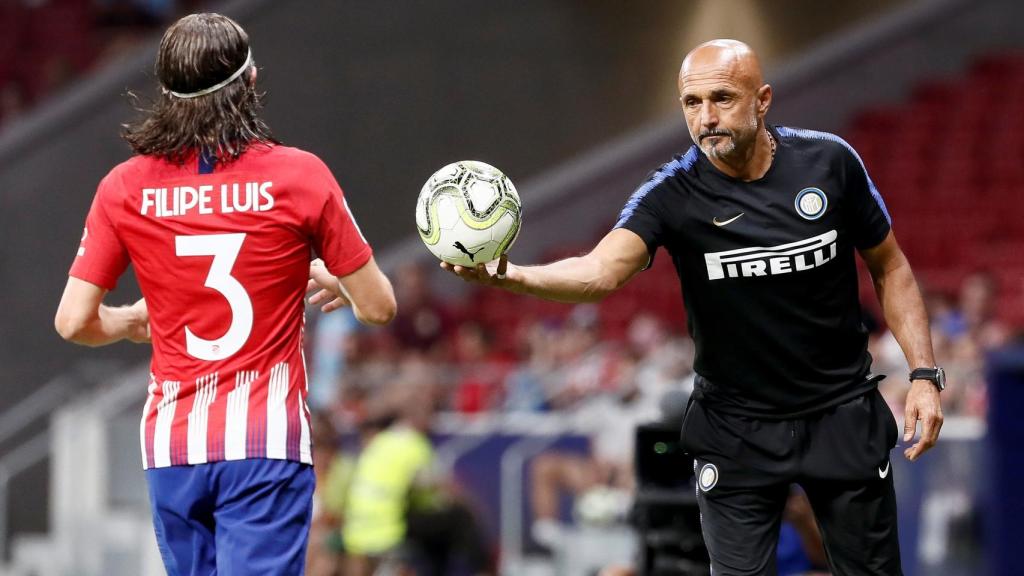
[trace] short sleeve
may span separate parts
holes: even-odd
[[[101,181],[88,214],[77,254],[69,272],[70,276],[86,281],[112,291],[116,286],[117,280],[130,263],[128,253],[117,233],[115,219],[119,209],[117,202],[118,196],[113,177],[109,175]]]
[[[643,183],[629,198],[620,213],[614,229],[622,228],[629,230],[637,234],[645,243],[652,259],[658,247],[663,245],[664,231],[666,227],[663,218],[665,211],[658,209],[657,204],[661,184],[664,179],[656,172]]]
[[[869,176],[861,159],[848,144],[844,154],[846,181],[846,189],[844,193],[849,199],[849,210],[846,216],[857,249],[867,249],[878,245],[885,239],[891,229],[891,220],[884,202],[878,190]]]
[[[356,271],[368,262],[372,254],[372,250],[358,226],[348,206],[341,189],[326,165],[317,160],[312,168],[316,172],[309,180],[320,188],[315,192],[323,199],[319,213],[312,215],[312,232],[314,249],[331,273],[337,276],[344,276]]]

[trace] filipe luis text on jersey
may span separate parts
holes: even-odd
[[[218,185],[178,186],[171,188],[142,188],[141,215],[150,215],[151,208],[155,217],[185,216],[192,210],[199,214],[212,214],[216,211],[222,214],[237,212],[265,212],[274,207],[274,198],[270,192],[273,182],[247,182],[243,183],[227,183]]]

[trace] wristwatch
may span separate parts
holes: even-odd
[[[945,388],[945,371],[940,367],[936,367],[930,368],[917,368],[912,371],[909,376],[909,381],[920,380],[927,380],[932,382],[941,393]]]

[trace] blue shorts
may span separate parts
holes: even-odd
[[[311,465],[286,460],[252,459],[152,469],[146,471],[156,537],[168,576],[303,575],[311,515],[315,478]]]

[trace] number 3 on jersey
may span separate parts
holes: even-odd
[[[201,360],[213,361],[226,359],[239,351],[244,345],[251,334],[253,323],[253,311],[251,299],[245,289],[234,276],[230,275],[245,238],[245,233],[233,233],[176,237],[176,255],[180,257],[195,256],[213,256],[213,260],[204,285],[222,294],[229,304],[232,316],[231,324],[224,335],[214,340],[207,340],[196,335],[186,326],[186,349],[189,354]]]

